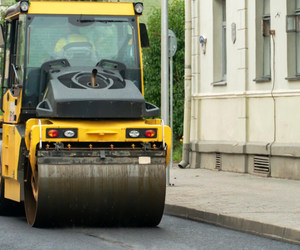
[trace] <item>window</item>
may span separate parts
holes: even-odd
[[[20,15],[18,25],[17,41],[16,48],[17,51],[16,56],[16,66],[19,68],[17,72],[19,80],[20,80],[20,84],[23,84],[24,71],[24,67],[22,67],[23,63],[24,63],[25,49],[25,41],[26,43],[25,35],[26,17],[25,15]]]
[[[271,78],[271,46],[270,27],[271,23],[270,14],[270,0],[256,0],[256,21],[255,25],[256,29],[256,61],[255,65],[256,69],[256,74],[255,72],[256,78],[253,80],[256,82],[270,82]]]
[[[32,16],[27,29],[28,48],[27,53],[27,68],[38,68],[46,61],[61,58],[67,58],[72,66],[94,66],[103,59],[122,61],[128,68],[135,68],[139,67],[138,63],[137,30],[135,26],[135,22],[131,21],[133,17],[123,18],[119,17],[97,16],[67,16]]]
[[[271,76],[271,72],[270,61],[271,57],[270,38],[270,0],[264,0],[263,15],[263,22],[262,20],[263,26],[263,72],[263,77],[270,78]]]
[[[222,3],[222,80],[225,81],[227,77],[227,51],[226,46],[227,48],[226,35],[226,0],[223,0]]]
[[[16,20],[15,20],[11,22],[6,22],[6,27],[7,33],[6,42],[5,61],[4,81],[4,87],[9,88],[15,83],[15,75],[12,69],[12,64],[15,65],[15,58],[16,48],[15,43],[16,37],[15,39],[16,25]]]
[[[287,15],[286,18],[286,31],[291,35],[288,35],[288,41],[292,42],[292,46],[291,47],[289,43],[289,47],[290,53],[288,53],[290,61],[292,57],[292,62],[289,63],[289,76],[295,75],[293,76],[299,77],[300,75],[300,0],[295,0],[294,4],[292,7],[292,12],[290,11],[291,15]],[[293,77],[289,77],[288,80],[292,80]],[[294,70],[291,70],[290,67],[294,67]],[[295,57],[291,56],[294,53]]]
[[[213,81],[210,85],[217,86],[227,86],[227,56],[226,21],[226,0],[213,0],[213,14],[212,12],[213,19]]]

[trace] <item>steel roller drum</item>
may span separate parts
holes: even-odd
[[[165,164],[142,165],[136,164],[120,165],[122,164],[110,165],[58,165],[38,164],[37,191],[36,200],[33,195],[30,181],[25,182],[25,206],[28,223],[32,226],[41,227],[71,225],[85,225],[118,226],[122,225],[131,226],[156,226],[160,222],[163,212],[165,198],[166,180]],[[28,171],[32,172],[30,166]]]

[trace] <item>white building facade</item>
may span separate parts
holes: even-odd
[[[219,169],[227,171],[262,174],[267,176],[294,179],[300,179],[300,106],[300,63],[300,0],[185,0],[186,6],[186,42],[185,85],[186,89],[183,160],[180,164],[183,168],[189,164],[196,168]]]

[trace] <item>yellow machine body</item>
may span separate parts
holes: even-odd
[[[25,135],[26,148],[29,149],[29,159],[34,172],[34,167],[37,163],[36,152],[39,146],[39,143],[47,144],[55,142],[67,142],[71,149],[72,147],[72,142],[111,142],[112,147],[111,150],[114,150],[113,142],[130,142],[132,147],[135,143],[148,142],[161,142],[167,139],[166,143],[170,145],[171,131],[168,126],[162,126],[160,119],[149,120],[131,121],[67,121],[39,119],[31,119],[27,121]],[[155,138],[134,139],[130,138],[126,138],[126,129],[157,129],[157,137]],[[46,134],[47,129],[78,129],[78,138],[46,138],[47,132]],[[86,149],[93,148],[93,144],[89,144]],[[169,159],[167,158],[165,166],[168,167]],[[170,147],[167,150],[167,155],[170,155]],[[39,120],[41,123],[39,126]]]
[[[88,116],[84,113],[76,118],[76,111],[72,110],[72,115],[66,112],[66,117],[54,112],[47,117],[48,99],[45,99],[51,90],[51,85],[38,97],[31,95],[38,100],[32,107],[28,86],[33,85],[42,86],[44,65],[42,60],[41,76],[34,78],[36,82],[32,81],[29,75],[22,72],[26,66],[31,70],[29,66],[30,43],[31,27],[24,28],[25,22],[31,22],[32,17],[50,16],[71,17],[76,15],[83,16],[108,17],[107,21],[100,21],[105,25],[110,25],[114,17],[133,16],[136,21],[136,34],[127,44],[138,47],[134,52],[130,52],[129,56],[134,56],[139,69],[138,76],[140,80],[138,87],[141,94],[144,95],[143,76],[143,69],[141,57],[141,37],[141,32],[139,24],[139,15],[135,11],[135,4],[131,3],[30,1],[28,10],[22,11],[19,3],[9,8],[6,13],[6,46],[2,92],[2,108],[3,112],[2,123],[0,213],[9,207],[10,201],[25,203],[27,221],[32,226],[46,226],[70,224],[143,225],[154,226],[159,223],[163,212],[165,193],[165,170],[169,163],[171,144],[171,129],[159,119],[146,119],[142,117],[133,117],[132,112],[140,112],[141,108],[137,108],[122,117],[122,104],[114,106],[109,101],[105,102],[106,107],[118,107],[107,112],[96,100],[92,100],[109,118]],[[120,70],[119,81],[126,86],[133,85]],[[72,107],[72,100],[57,105],[62,109]],[[54,74],[65,68],[54,69],[50,67],[47,72]],[[15,60],[12,54],[13,47],[17,47]],[[87,104],[86,112],[93,108],[93,105]],[[100,77],[104,82],[108,82],[107,77]],[[12,28],[17,19],[19,25]],[[21,33],[14,38],[16,30]],[[114,74],[104,68],[103,72]],[[41,113],[34,114],[38,107]],[[110,118],[111,113],[118,118]],[[95,79],[97,87],[98,74]],[[135,105],[133,100],[130,107]],[[96,108],[92,113],[97,114]],[[49,82],[55,86],[52,82],[51,77]],[[66,90],[65,95],[70,94]]]
[[[2,175],[5,181],[5,190],[4,197],[15,201],[19,202],[24,199],[23,192],[21,192],[21,183],[23,183],[23,163],[24,165],[23,159],[20,159],[21,143],[21,134],[20,130],[22,130],[22,126],[15,125],[11,124],[3,124],[3,135],[2,148]],[[21,165],[19,170],[19,164]]]
[[[61,15],[70,14],[95,15],[119,15],[117,16],[126,15],[135,15],[134,9],[132,3],[119,2],[119,3],[114,2],[110,3],[104,2],[93,2],[89,3],[83,2],[75,2],[73,3],[65,2],[45,1],[47,2],[39,1],[31,1],[29,9],[27,14],[63,14]]]

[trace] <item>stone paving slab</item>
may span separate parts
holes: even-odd
[[[201,169],[180,169],[177,167],[170,168],[170,183],[175,186],[167,186],[165,213],[171,215],[205,222],[233,229],[300,244],[300,181],[262,177],[254,175]]]

